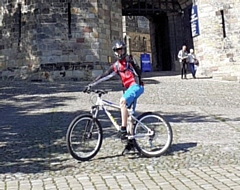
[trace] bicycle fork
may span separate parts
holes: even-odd
[[[86,139],[90,139],[92,138],[93,128],[96,121],[96,119],[98,112],[98,107],[96,106],[92,106],[92,108],[90,112],[92,116],[92,120],[91,121],[87,121],[87,122],[85,126],[84,135],[85,133],[84,138]]]

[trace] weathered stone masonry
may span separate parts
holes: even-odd
[[[195,2],[198,4],[199,12],[200,35],[194,38],[194,44],[196,51],[197,56],[199,57],[201,66],[198,71],[198,74],[205,76],[211,76],[216,79],[235,80],[240,81],[240,15],[240,0],[231,0],[227,1],[221,0],[199,0]],[[225,34],[223,33],[225,28]]]
[[[0,3],[0,78],[5,79],[20,79],[37,80],[48,79],[60,80],[68,78],[75,79],[89,79],[101,73],[109,63],[113,60],[111,46],[113,39],[124,37],[124,32],[131,37],[132,52],[137,58],[144,48],[139,46],[140,49],[135,51],[133,47],[135,36],[139,36],[139,42],[143,42],[143,36],[146,40],[146,46],[147,52],[151,53],[154,58],[155,52],[161,50],[156,48],[154,34],[154,26],[150,19],[150,35],[145,32],[139,31],[139,26],[133,31],[129,27],[130,21],[126,19],[127,22],[122,22],[122,6],[120,0],[2,0]],[[177,54],[183,43],[187,43],[188,48],[194,48],[201,64],[197,72],[198,76],[211,77],[219,79],[240,81],[240,14],[240,0],[231,0],[227,1],[221,0],[178,0],[184,14],[188,14],[188,7],[195,3],[198,7],[199,17],[200,36],[184,39],[184,33],[190,29],[183,26],[179,13],[168,13],[169,41],[171,54],[172,70],[178,70],[179,65],[177,59]],[[126,25],[127,31],[123,31],[122,25]],[[159,64],[153,59],[153,63]],[[166,63],[162,61],[161,66]],[[151,52],[148,51],[151,46]],[[159,46],[163,47],[161,43]]]
[[[111,48],[111,40],[122,37],[121,12],[121,5],[120,1],[113,0],[74,0],[70,1],[66,0],[27,0],[29,1],[4,0],[0,5],[1,6],[0,29],[2,34],[0,43],[1,69],[7,71],[1,73],[4,78],[3,73],[7,74],[6,77],[11,76],[15,78],[27,78],[31,77],[35,79],[53,77],[53,78],[72,77],[83,78],[88,79],[102,71],[112,55]],[[44,71],[34,74],[28,74],[38,70]]]

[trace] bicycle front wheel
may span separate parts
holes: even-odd
[[[103,135],[102,131],[102,127],[97,119],[93,120],[92,116],[90,115],[80,115],[75,118],[71,123],[68,128],[66,136],[67,148],[72,157],[80,161],[85,161],[89,160],[95,156],[98,152],[99,151],[102,144]]]
[[[138,117],[138,121],[134,127],[134,131],[135,141],[134,139],[135,146],[139,152],[143,155],[147,157],[156,157],[161,155],[165,153],[170,146],[171,145],[173,136],[171,127],[164,117],[158,114],[150,112],[146,112],[148,113],[144,113]]]

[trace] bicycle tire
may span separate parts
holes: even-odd
[[[135,140],[133,141],[136,148],[139,152],[142,155],[148,157],[157,157],[163,155],[168,149],[171,145],[172,144],[173,134],[171,126],[169,123],[162,115],[150,112],[147,112],[142,114],[136,119],[140,120],[135,124],[133,132],[134,132],[134,135],[141,134],[146,134],[146,130],[145,130],[141,127],[141,123],[145,124],[150,129],[154,130],[154,135],[151,137],[150,136],[135,138]],[[158,132],[165,132],[165,136],[163,133],[157,134],[157,130],[162,130]],[[163,141],[161,140],[164,140],[160,137],[163,137],[166,139]],[[153,144],[150,142],[155,143],[154,145],[155,147],[153,148]],[[157,129],[156,124],[159,124]],[[157,148],[156,145],[160,145]],[[160,138],[161,139],[157,139],[159,136]],[[150,138],[153,140],[151,142]],[[146,142],[147,139],[149,143]]]
[[[80,115],[73,119],[73,120],[70,124],[67,131],[66,136],[67,147],[69,152],[74,159],[81,161],[87,161],[91,159],[97,154],[100,149],[102,144],[103,136],[102,128],[99,121],[95,118],[93,123],[93,120],[92,115],[88,114],[85,115]],[[96,145],[92,147],[90,147],[90,142],[91,144],[93,140],[96,144]],[[96,142],[94,141],[95,133],[97,138]],[[82,122],[84,122],[83,124],[86,126],[78,125]],[[90,130],[89,130],[92,125],[93,129],[90,133]],[[86,144],[89,148],[84,150]],[[77,141],[80,140],[80,142]]]

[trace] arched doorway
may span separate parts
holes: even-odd
[[[177,55],[178,51],[183,44],[189,44],[192,42],[190,30],[189,25],[190,16],[188,13],[188,7],[185,12],[180,5],[178,0],[154,0],[149,3],[149,1],[131,0],[122,0],[122,14],[125,15],[144,16],[149,19],[150,23],[150,39],[153,70],[158,71],[168,71],[175,70],[175,63],[177,59]],[[186,0],[184,5],[188,4],[191,5],[191,0]]]

